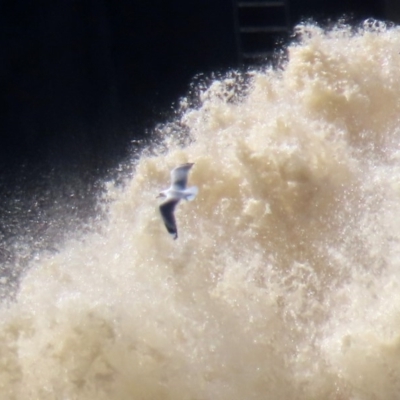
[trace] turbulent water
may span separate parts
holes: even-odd
[[[54,399],[67,400],[190,399],[195,400],[250,399],[399,400],[400,388],[400,29],[371,21],[358,28],[338,26],[327,32],[311,24],[297,27],[298,40],[287,49],[288,58],[279,67],[245,73],[233,72],[202,89],[195,107],[182,101],[180,119],[161,128],[162,143],[138,158],[134,172],[123,187],[107,184],[104,216],[92,226],[89,233],[71,235],[58,252],[38,254],[23,277],[15,300],[0,309],[0,398],[6,400]],[[179,239],[173,242],[161,221],[155,196],[169,185],[169,170],[182,162],[195,162],[188,182],[199,187],[198,198],[177,208]]]

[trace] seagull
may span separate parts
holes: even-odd
[[[171,172],[171,185],[168,189],[161,191],[157,197],[162,197],[166,199],[159,205],[160,212],[167,230],[173,237],[175,241],[178,236],[177,228],[174,213],[175,208],[181,199],[185,199],[187,201],[192,201],[196,196],[198,192],[198,188],[194,186],[186,189],[188,174],[194,163],[186,163],[174,168]]]

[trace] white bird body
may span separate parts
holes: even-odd
[[[158,197],[165,197],[165,200],[159,205],[160,212],[168,232],[172,235],[174,239],[177,239],[178,235],[174,211],[176,206],[182,198],[188,201],[192,201],[196,196],[198,192],[198,188],[194,186],[186,189],[188,173],[194,164],[192,163],[186,163],[174,168],[171,172],[171,185],[168,189],[161,191]]]
[[[194,186],[187,189],[181,190],[176,190],[172,188],[167,189],[161,192],[160,193],[160,197],[166,197],[166,200],[171,198],[180,200],[183,199],[188,201],[192,201],[194,199],[198,192],[198,190],[196,186]]]

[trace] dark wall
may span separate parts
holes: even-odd
[[[1,88],[0,167],[3,171],[23,162],[38,162],[62,168],[83,164],[87,167],[109,165],[127,149],[130,139],[140,136],[157,121],[161,121],[173,102],[186,92],[190,79],[196,74],[232,65],[235,53],[230,0],[192,0],[188,1],[142,0],[36,0],[32,1],[8,0],[0,2],[0,82]]]
[[[385,17],[384,12],[384,0],[289,0],[292,16],[292,22],[297,23],[305,19],[312,19],[319,22],[336,21],[340,18],[344,17],[355,23],[371,17],[381,19]]]

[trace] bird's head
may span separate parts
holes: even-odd
[[[165,192],[163,191],[159,193],[156,197],[157,198],[165,198],[166,196]]]

